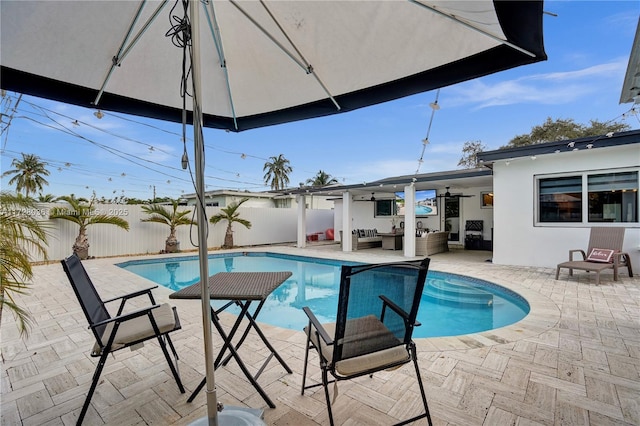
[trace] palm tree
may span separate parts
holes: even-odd
[[[23,191],[28,199],[30,193],[34,193],[43,189],[43,185],[49,185],[48,181],[42,176],[49,176],[50,172],[46,168],[46,163],[40,160],[38,156],[31,154],[26,154],[22,153],[22,162],[15,158],[10,165],[15,169],[8,170],[1,175],[3,176],[15,175],[9,180],[8,185],[15,184],[17,193]]]
[[[128,222],[119,216],[104,214],[94,208],[95,196],[88,202],[84,199],[78,199],[73,194],[70,196],[62,196],[57,199],[68,203],[70,207],[53,207],[49,214],[49,219],[58,219],[70,221],[79,225],[79,233],[73,246],[73,252],[77,254],[80,259],[88,259],[89,245],[87,235],[87,230],[88,226],[96,224],[109,224],[117,226],[128,231],[129,227]]]
[[[47,194],[39,193],[37,200],[39,202],[54,202],[57,197],[55,195],[51,194]]]
[[[32,200],[5,192],[0,192],[0,324],[4,306],[11,310],[16,317],[20,334],[28,334],[30,325],[30,317],[28,312],[18,305],[13,295],[26,293],[27,282],[33,278],[33,273],[30,261],[30,253],[40,254],[47,260],[46,245],[46,229],[42,222],[36,219],[36,215],[32,213],[39,209]]]
[[[250,221],[240,218],[239,215],[238,208],[245,202],[249,200],[248,198],[244,198],[238,202],[231,202],[226,208],[222,208],[221,212],[211,217],[210,222],[215,225],[221,221],[225,220],[228,222],[225,234],[224,243],[222,248],[231,248],[234,246],[232,224],[236,222],[244,226],[248,229],[250,229],[252,225]]]
[[[284,189],[289,183],[289,179],[288,174],[292,172],[292,168],[289,161],[281,154],[277,157],[274,156],[270,157],[270,161],[266,162],[263,168],[265,172],[264,179],[265,184],[269,184],[272,190],[277,190]]]
[[[338,183],[338,180],[332,177],[332,176],[321,170],[319,170],[316,175],[312,178],[307,179],[306,183],[314,187],[322,187]]]
[[[180,252],[179,243],[175,234],[177,226],[184,225],[197,225],[196,222],[189,218],[188,216],[191,210],[177,211],[179,205],[177,200],[171,200],[172,208],[166,208],[160,204],[142,205],[142,211],[151,216],[140,220],[143,222],[152,222],[164,224],[170,227],[170,233],[165,243],[165,252],[168,253]]]

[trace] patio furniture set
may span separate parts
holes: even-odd
[[[429,257],[423,260],[372,265],[342,266],[336,323],[321,324],[308,306],[303,309],[310,322],[305,329],[307,340],[301,395],[307,389],[322,385],[324,389],[330,424],[334,424],[328,385],[333,382],[355,378],[413,363],[424,411],[406,422],[411,422],[425,417],[432,424],[422,380],[420,376],[416,347],[412,339],[418,309],[429,266]],[[178,356],[169,334],[181,328],[176,309],[168,304],[156,304],[150,288],[109,300],[102,300],[79,258],[74,254],[61,262],[96,340],[91,356],[100,357],[76,425],[82,424],[110,353],[129,347],[136,350],[146,340],[157,339],[167,361],[180,392],[186,393],[177,369]],[[211,320],[224,342],[214,363],[215,369],[225,366],[232,357],[252,385],[270,407],[275,409],[275,404],[256,380],[274,356],[288,374],[293,372],[261,331],[256,319],[267,297],[292,274],[288,271],[275,272],[222,272],[209,277],[208,283],[210,299],[229,301],[218,309],[211,308]],[[255,376],[251,374],[238,352],[251,329],[255,330],[270,352]],[[312,349],[318,351],[322,382],[306,385],[309,353]],[[238,305],[241,310],[229,332],[224,331],[218,315],[232,305]],[[200,299],[201,283],[197,283],[171,294],[170,299]],[[148,307],[131,311],[125,310],[126,301],[139,296],[148,296],[151,302]],[[117,300],[121,301],[116,316],[110,315],[104,304]],[[244,319],[249,320],[239,340],[233,341]],[[191,402],[204,386],[204,378],[186,402]],[[249,309],[253,302],[259,302],[252,314]],[[175,361],[171,359],[168,349],[173,353]],[[334,400],[338,395],[334,385]],[[330,374],[335,380],[328,380]]]

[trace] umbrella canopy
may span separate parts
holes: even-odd
[[[200,18],[201,40],[203,126],[236,131],[347,111],[452,84],[521,65],[547,59],[542,45],[542,1],[420,1],[406,0],[384,1],[212,1],[204,2]],[[171,16],[180,14],[173,1],[4,1],[0,3],[2,56],[2,88],[87,107],[96,102],[98,93],[104,89],[97,104],[103,109],[175,121],[181,121],[180,90],[183,58],[167,33],[176,22]]]
[[[186,107],[193,110],[196,191],[198,195],[198,231],[201,283],[208,278],[204,196],[204,167],[202,126],[236,131],[338,113],[449,85],[517,66],[546,59],[542,38],[542,1],[424,1],[410,0],[270,1],[204,0],[187,5],[188,1],[16,1],[0,1],[0,80],[1,88],[73,104],[180,122]],[[202,285],[202,303],[209,424],[217,424],[208,287]],[[193,95],[193,105],[185,105],[184,91]]]

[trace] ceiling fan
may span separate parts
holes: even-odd
[[[374,202],[376,202],[375,193],[373,192],[371,192],[371,197],[369,199],[365,199],[353,200],[356,201]]]
[[[450,186],[449,188],[447,185],[445,194],[440,194],[436,196],[439,198],[446,198],[444,199],[451,198],[467,198],[475,196],[476,195],[472,195],[454,194],[452,195],[449,191]]]

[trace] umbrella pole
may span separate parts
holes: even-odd
[[[217,405],[217,393],[215,385],[213,358],[213,346],[211,328],[211,312],[208,281],[207,219],[205,210],[204,159],[204,145],[202,129],[202,112],[200,103],[201,95],[201,74],[199,24],[199,1],[190,1],[190,13],[192,54],[191,63],[192,67],[193,99],[194,158],[196,173],[198,247],[203,325],[205,358],[206,384],[207,413],[209,426],[218,426]]]

